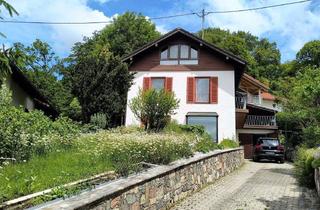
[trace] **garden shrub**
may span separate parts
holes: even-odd
[[[152,88],[146,91],[140,90],[139,95],[131,100],[129,105],[136,118],[140,120],[144,124],[145,130],[154,131],[158,132],[163,129],[170,121],[170,116],[174,114],[174,110],[178,108],[179,104],[179,100],[175,96],[173,92],[169,92],[164,90],[159,91]]]
[[[192,138],[188,136],[184,135],[178,136],[171,134],[172,135],[162,134],[157,134],[141,133],[137,136],[130,134],[122,134],[122,138],[126,140],[119,140],[112,143],[112,151],[110,151],[111,160],[112,160],[115,170],[122,175],[127,175],[131,172],[138,171],[141,167],[141,162],[144,162],[154,164],[167,164],[175,160],[191,156],[193,153],[193,147],[191,143]],[[113,133],[112,136],[117,134]]]
[[[143,161],[143,155],[139,152],[137,152],[137,149],[141,149],[139,144],[137,143],[132,142],[128,141],[129,142],[126,142],[120,146],[113,148],[111,152],[110,158],[114,167],[116,172],[122,176],[126,176],[131,173],[139,171],[141,169],[141,165],[138,164]]]
[[[78,132],[78,127],[66,118],[59,118],[54,122],[41,112],[36,110],[28,113],[24,111],[22,107],[15,107],[11,105],[11,99],[9,99],[10,92],[6,87],[1,89],[0,96],[0,157],[7,158],[13,158],[18,161],[27,160],[34,154],[41,155],[51,150],[57,146],[61,146],[63,147],[69,145],[74,137]]]
[[[106,115],[102,113],[95,113],[97,114],[93,114],[90,118],[90,124],[94,125],[95,126],[100,129],[105,129],[107,125],[107,122]]]
[[[314,179],[314,169],[312,166],[312,164],[314,160],[315,149],[308,149],[304,147],[300,147],[297,152],[294,162],[294,167],[295,165],[294,172],[296,177],[299,183],[304,186],[312,188],[315,186]]]
[[[141,162],[144,162],[154,164],[167,164],[177,159],[191,156],[193,153],[191,145],[187,142],[176,143],[167,138],[163,140],[157,140],[145,142],[130,141],[130,140],[127,141],[120,146],[114,148],[111,152],[111,159],[115,168],[116,172],[122,175],[127,175],[132,172],[135,172],[141,169]]]
[[[194,151],[205,153],[219,148],[219,145],[214,142],[211,138],[209,134],[206,132],[204,127],[200,125],[185,125],[179,124],[175,121],[173,120],[165,127],[164,131],[167,132],[173,132],[177,134],[182,134],[189,133],[193,135],[193,137],[196,141],[195,145],[194,146]]]
[[[40,111],[34,111],[27,113],[21,108],[17,108],[12,106],[0,110],[0,156],[6,158],[14,158],[18,161],[27,160],[34,154],[42,155],[58,146],[61,147],[70,146],[73,139],[79,131],[78,126],[65,118],[60,118],[53,122]]]
[[[239,147],[239,143],[237,141],[229,139],[224,139],[220,142],[219,146],[223,149],[231,148],[235,148]]]
[[[195,151],[205,153],[209,152],[213,150],[218,149],[220,148],[218,144],[214,142],[213,141],[210,137],[211,136],[207,136],[207,137],[200,138],[195,145]]]
[[[187,125],[179,124],[174,120],[173,120],[169,123],[168,123],[164,129],[164,131],[168,132],[183,133],[188,132],[200,135],[204,135],[206,132],[204,127],[200,125]]]

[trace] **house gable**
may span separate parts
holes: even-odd
[[[141,71],[220,71],[235,70],[235,83],[237,87],[246,65],[246,62],[240,58],[228,52],[208,43],[194,35],[180,28],[178,28],[163,36],[159,39],[144,46],[125,57],[123,61],[130,63],[129,70],[134,72]],[[160,65],[160,53],[163,48],[173,45],[174,44],[185,44],[190,46],[193,48],[198,50],[198,64],[194,65]]]
[[[191,39],[180,34],[175,34],[157,45],[150,48],[140,54],[135,56],[132,60],[130,68],[130,71],[193,71],[224,70],[232,70],[234,69],[233,65],[223,60],[222,56],[213,53],[208,49],[202,46],[197,42]],[[160,54],[161,50],[165,48],[175,44],[185,44],[193,47],[198,50],[198,65],[160,65]]]

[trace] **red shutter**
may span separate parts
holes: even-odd
[[[217,104],[218,102],[218,78],[216,77],[211,77],[210,80],[210,103],[213,104]]]
[[[187,103],[194,103],[195,99],[195,78],[193,77],[188,77],[187,80]]]
[[[165,90],[169,92],[172,92],[172,82],[173,78],[171,77],[166,77],[165,80]]]
[[[149,77],[144,77],[143,80],[143,91],[147,91],[146,90],[150,89],[151,85],[151,78]]]

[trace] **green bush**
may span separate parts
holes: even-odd
[[[140,120],[143,124],[146,130],[151,131],[155,131],[157,132],[163,129],[170,121],[170,116],[174,114],[174,110],[178,108],[179,104],[179,100],[175,96],[173,92],[169,92],[164,90],[159,91],[152,88],[150,90],[144,91],[140,90],[139,95],[131,100],[129,105],[136,118]]]
[[[69,105],[65,108],[65,112],[67,116],[76,121],[81,121],[82,119],[82,108],[78,99],[76,97],[74,98],[73,98]]]
[[[164,132],[171,132],[179,134],[183,134],[188,133],[192,134],[194,139],[196,139],[196,142],[194,146],[194,151],[206,153],[208,152],[219,148],[218,144],[217,144],[211,139],[210,135],[206,132],[204,127],[200,125],[185,125],[179,124],[175,121],[173,120],[164,128]]]
[[[168,139],[158,141],[152,141],[143,143],[131,141],[128,141],[120,147],[115,147],[111,153],[111,160],[116,171],[118,173],[122,175],[127,175],[132,172],[140,170],[142,166],[140,162],[144,162],[154,164],[167,164],[177,159],[191,156],[193,153],[191,145],[187,142],[181,143],[176,143]]]
[[[213,141],[210,137],[211,136],[209,136],[205,138],[201,138],[195,145],[195,151],[205,153],[209,152],[216,149],[219,149],[219,145],[214,142]]]
[[[314,160],[315,149],[309,149],[302,147],[300,147],[297,152],[295,157],[294,164],[295,168],[294,169],[295,175],[299,183],[304,186],[312,188],[315,186],[314,179],[314,169],[312,166],[312,164]]]
[[[124,141],[119,141],[113,144],[113,148],[110,154],[113,165],[118,174],[127,175],[132,172],[139,170],[141,167],[141,162],[144,162],[154,164],[167,164],[175,160],[191,156],[193,153],[193,147],[191,143],[191,138],[186,136],[175,137],[175,135],[157,134],[142,134],[138,136],[128,135],[132,138]],[[141,138],[145,140],[138,140]]]
[[[239,147],[239,143],[237,141],[229,139],[224,139],[220,142],[219,146],[223,149],[231,148],[235,148]]]
[[[78,127],[70,121],[65,118],[60,118],[54,122],[53,122],[40,111],[34,111],[27,113],[21,108],[11,107],[7,107],[0,110],[0,157],[9,158],[15,158],[17,161],[28,160],[32,154],[36,154],[41,155],[57,147],[70,145],[75,136],[79,131]]]
[[[165,126],[164,131],[167,132],[183,133],[188,132],[195,134],[202,135],[206,134],[205,128],[203,126],[199,125],[185,125],[179,124],[175,121],[173,120]]]
[[[107,122],[106,115],[102,113],[95,113],[97,114],[93,114],[90,118],[90,124],[94,125],[95,126],[100,129],[105,129],[107,125]]]
[[[57,147],[64,147],[70,145],[74,137],[79,131],[78,126],[72,123],[72,121],[65,118],[59,118],[54,122],[46,116],[41,111],[32,111],[28,113],[24,111],[22,107],[15,107],[11,105],[11,99],[7,96],[11,95],[9,90],[7,88],[3,88],[0,92],[0,157],[7,158],[13,158],[18,161],[27,160],[34,154],[41,155]]]

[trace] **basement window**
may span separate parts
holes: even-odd
[[[213,112],[193,112],[187,114],[186,123],[189,125],[199,125],[203,126],[210,136],[214,142],[218,142],[218,117],[217,113]]]

